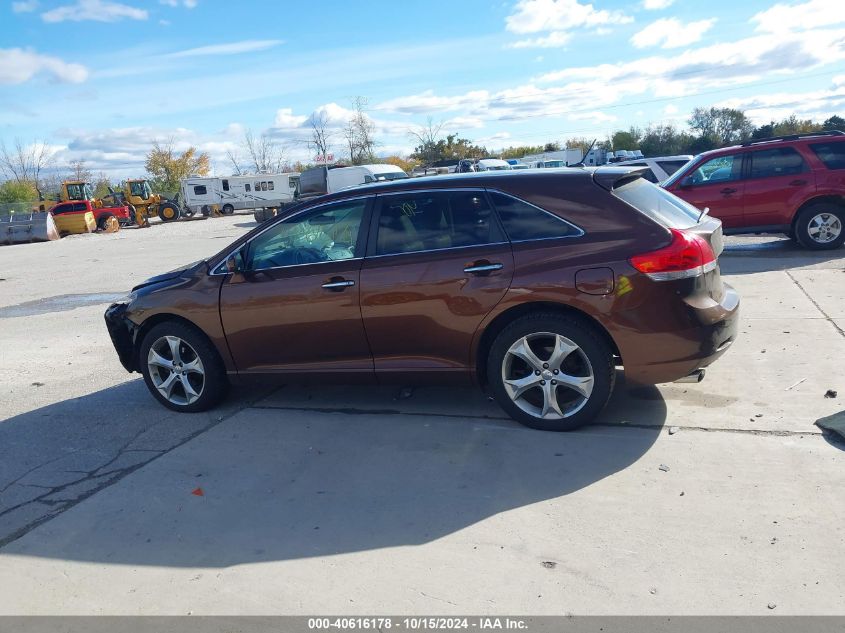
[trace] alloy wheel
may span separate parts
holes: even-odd
[[[199,399],[205,386],[205,369],[199,356],[192,346],[178,336],[163,336],[155,341],[149,350],[147,364],[150,376],[155,387],[161,395],[171,403],[179,405],[191,405]]]
[[[593,369],[587,356],[577,344],[560,334],[541,332],[524,336],[513,343],[505,355],[502,365],[502,377],[506,393],[516,406],[532,416],[543,419],[561,419],[569,417],[581,410],[590,399],[595,381]]]
[[[810,219],[807,230],[809,237],[814,241],[821,244],[825,244],[836,240],[840,235],[842,231],[842,222],[834,213],[822,212]]]

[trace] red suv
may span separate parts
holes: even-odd
[[[700,209],[709,208],[709,213],[722,220],[725,234],[743,233],[783,232],[808,249],[832,249],[841,246],[845,238],[845,133],[836,131],[793,135],[750,141],[741,145],[706,152],[695,157],[663,183],[663,187]]]

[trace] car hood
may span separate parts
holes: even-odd
[[[151,277],[132,288],[132,292],[146,287],[179,278],[189,277],[196,273],[198,269],[206,269],[206,260],[203,259],[162,274]]]

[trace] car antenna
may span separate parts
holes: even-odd
[[[704,207],[701,211],[701,212],[697,220],[697,223],[700,223],[703,217],[707,215],[710,211],[709,207]]]
[[[595,138],[591,143],[580,161],[570,166],[573,167],[585,167],[585,161],[588,155],[593,148],[596,142]]]

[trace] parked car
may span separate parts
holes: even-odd
[[[674,156],[665,156],[622,161],[615,164],[622,166],[630,166],[649,167],[643,172],[642,176],[651,182],[656,183],[660,183],[666,180],[673,174],[689,162],[694,157],[691,155],[678,155]]]
[[[348,167],[328,167],[324,166],[312,168],[301,172],[299,180],[299,197],[312,197],[340,191],[344,189],[358,186],[363,184],[409,178],[408,174],[399,167],[391,164],[368,164]]]
[[[709,209],[710,215],[721,219],[726,233],[785,233],[807,249],[829,249],[841,247],[845,237],[845,132],[831,131],[792,135],[751,141],[739,145],[707,152],[697,156],[663,183],[666,189],[701,209]]]
[[[628,382],[700,381],[705,368],[729,348],[737,334],[739,295],[721,280],[717,258],[722,249],[721,223],[644,179],[632,168],[603,167],[595,170],[531,170],[516,174],[492,172],[428,177],[368,185],[303,203],[255,229],[209,259],[148,280],[134,288],[127,301],[110,305],[104,317],[120,360],[129,372],[140,372],[154,398],[175,411],[202,411],[217,404],[230,381],[264,380],[457,385],[475,381],[486,387],[509,415],[527,426],[554,431],[571,430],[596,418],[613,390],[617,366],[622,365]]]
[[[109,219],[113,217],[117,219],[118,223],[122,226],[129,225],[134,221],[127,206],[112,206],[96,207],[94,203],[90,200],[78,200],[60,203],[49,209],[54,217],[63,216],[67,216],[76,214],[83,215],[89,212],[93,215],[98,230],[106,230]]]
[[[482,172],[487,171],[504,171],[511,170],[511,166],[507,161],[499,159],[479,159],[476,164],[476,171]]]

